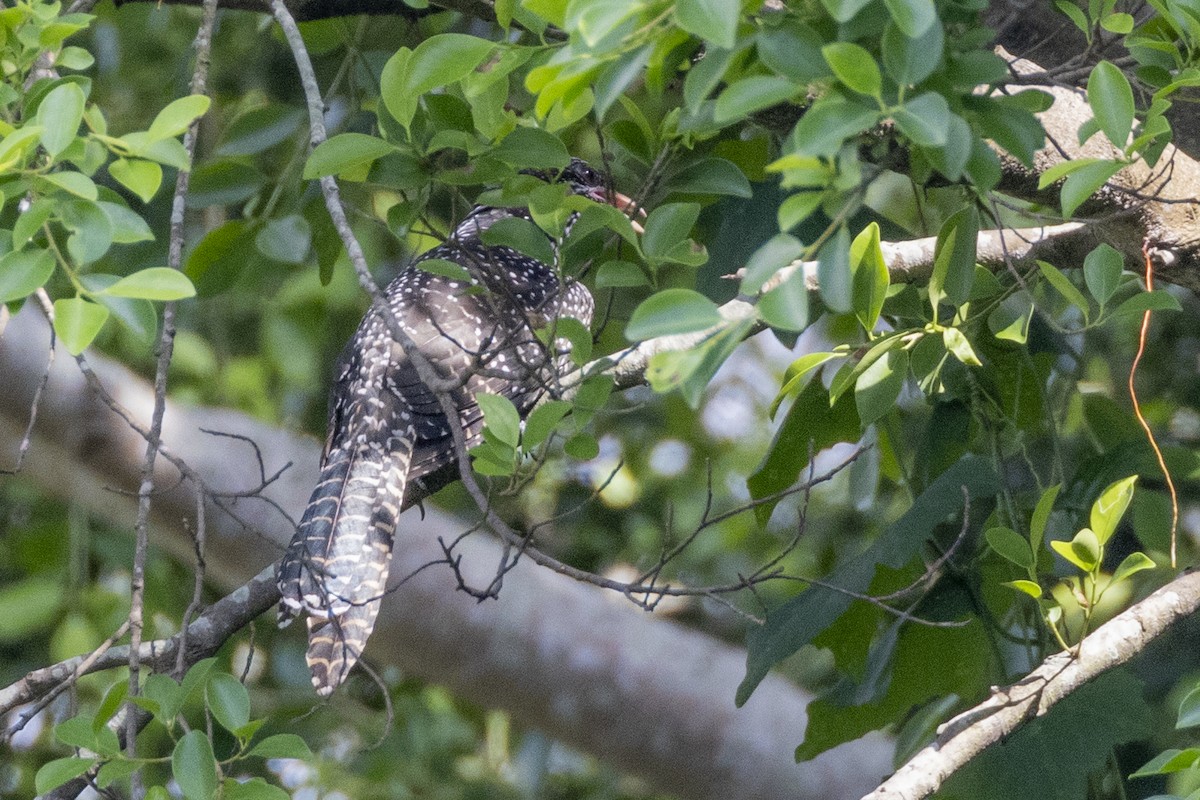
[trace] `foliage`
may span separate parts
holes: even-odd
[[[594,332],[568,322],[538,333],[549,347],[569,343],[581,380],[523,421],[507,399],[479,395],[486,427],[472,466],[499,490],[525,489],[503,509],[533,526],[583,506],[570,532],[538,543],[572,564],[597,571],[624,563],[642,569],[706,522],[712,504],[734,510],[666,565],[663,579],[699,587],[751,573],[797,535],[779,562],[788,575],[824,581],[797,594],[793,582],[766,582],[734,604],[767,620],[750,629],[743,702],[770,669],[782,666],[827,693],[812,707],[801,759],[879,728],[894,731],[905,754],[928,742],[940,721],[1083,635],[1166,575],[1165,497],[1161,473],[1121,394],[1142,312],[1156,312],[1144,378],[1158,399],[1144,409],[1157,429],[1185,430],[1165,452],[1172,472],[1193,481],[1200,467],[1196,454],[1195,299],[1168,291],[1144,292],[1120,252],[1102,243],[1082,261],[993,274],[976,263],[979,232],[1073,218],[1122,166],[1157,162],[1172,134],[1165,112],[1196,79],[1197,23],[1187,4],[1158,0],[1142,23],[1103,0],[1057,5],[1089,38],[1121,36],[1138,68],[1097,59],[1085,84],[1092,116],[1077,135],[1107,139],[1112,156],[1073,160],[1041,172],[1039,189],[1057,189],[1053,207],[999,193],[1000,149],[1028,167],[1046,140],[1038,116],[1053,100],[1045,91],[981,92],[1010,78],[971,2],[835,0],[770,8],[699,0],[498,0],[491,26],[442,11],[410,23],[329,21],[304,26],[336,129],[310,153],[300,94],[270,76],[291,72],[285,48],[231,14],[214,60],[215,101],[186,95],[185,47],[196,20],[189,10],[136,8],[66,15],[58,4],[22,1],[0,13],[0,228],[0,300],[14,309],[42,288],[54,304],[56,332],[73,354],[95,342],[135,364],[147,363],[162,302],[182,300],[171,389],[182,398],[239,407],[265,418],[320,429],[324,371],[364,305],[313,182],[336,177],[379,278],[444,236],[472,203],[528,206],[531,220],[490,231],[491,242],[532,254],[589,283],[604,314]],[[184,797],[273,797],[283,793],[258,757],[309,756],[298,748],[268,752],[249,709],[306,706],[287,643],[268,639],[278,674],[244,684],[223,668],[194,667],[182,683],[152,674],[138,703],[154,715],[142,761],[124,760],[105,729],[122,696],[85,683],[81,714],[55,725],[56,742],[96,753],[104,783],[143,765],[154,784],[172,773]],[[460,707],[438,691],[393,680],[404,742],[427,756],[398,766],[396,738],[354,761],[372,780],[316,757],[323,786],[393,781],[430,794],[477,789],[524,796],[479,742],[507,741],[507,719]],[[1026,753],[1074,737],[1077,749],[1059,752],[1064,786],[1133,769],[1114,747],[1155,735],[1137,680],[1120,675],[961,779],[964,797],[1034,794],[1052,772],[1025,769],[1012,786],[989,779]],[[14,652],[38,630],[53,629],[45,660],[90,648],[121,618],[119,597],[101,580],[121,559],[94,552],[122,540],[99,532],[81,567],[66,552],[10,562],[0,609],[39,605],[68,569],[87,602],[59,621],[0,613],[0,643]],[[573,153],[602,165],[649,210],[638,231],[626,216],[526,173],[562,168]],[[604,358],[649,338],[695,334],[694,347],[654,355],[645,374],[654,395],[616,393]],[[185,272],[164,269],[171,177],[191,169]],[[920,286],[889,274],[884,242],[925,236],[934,240],[931,276]],[[798,503],[785,493],[826,463],[820,451],[861,441],[869,446],[849,470]],[[31,755],[40,792],[97,764],[44,740]],[[566,796],[610,796],[617,779],[588,766]],[[1137,774],[1195,770],[1196,752],[1169,749]],[[305,738],[365,740],[361,720],[339,719]],[[164,579],[152,592],[173,621],[185,604]],[[1128,700],[1129,724],[1106,726],[1095,708]],[[203,114],[195,165],[178,139]],[[685,612],[713,628],[730,620],[698,602]],[[119,68],[92,71],[101,51],[116,41]],[[720,314],[734,292],[753,306],[746,317]],[[149,20],[165,28],[173,46],[156,50]],[[755,327],[771,328],[770,341],[741,345]],[[1146,685],[1175,681],[1142,664]],[[512,751],[535,749],[538,734],[526,732]],[[61,76],[36,72],[46,51]],[[780,363],[753,363],[756,346]],[[69,524],[61,509],[46,530]]]

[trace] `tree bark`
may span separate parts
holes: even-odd
[[[480,705],[507,709],[519,721],[647,779],[654,787],[689,798],[845,798],[860,796],[890,770],[891,747],[881,735],[850,743],[804,765],[795,765],[791,748],[803,738],[809,695],[778,676],[764,682],[744,709],[734,709],[733,693],[743,671],[745,652],[643,611],[620,598],[523,562],[507,576],[498,601],[481,603],[454,589],[455,579],[444,564],[426,570],[399,588],[387,601],[367,654],[375,663],[391,663]],[[22,475],[52,493],[69,498],[119,525],[129,526],[136,498],[124,492],[136,486],[145,441],[93,395],[73,361],[61,352],[42,397],[35,434]],[[294,465],[262,493],[287,511],[301,510],[316,479],[318,443],[223,409],[187,408],[171,403],[164,418],[163,442],[217,490],[244,491],[260,483],[259,468],[248,444],[203,433],[202,428],[247,436],[261,447],[268,475],[290,460]],[[262,498],[242,498],[233,507],[249,528],[211,507],[207,515],[208,577],[223,592],[239,586],[280,555],[294,524]],[[49,331],[43,319],[29,307],[9,321],[0,346],[0,450],[8,467],[24,432],[34,391],[45,369]],[[194,516],[195,496],[160,458],[152,543],[189,561],[192,544],[183,524]],[[469,525],[430,508],[423,521],[413,512],[401,519],[391,574],[402,577],[443,555],[436,538],[457,536]],[[144,421],[153,405],[150,386],[121,366],[92,353],[91,365],[116,399]],[[461,547],[466,578],[486,584],[500,557],[500,545],[478,534]]]

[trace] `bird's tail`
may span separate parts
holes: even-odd
[[[332,449],[325,458],[318,483],[280,566],[278,581],[282,596],[279,608],[279,623],[284,626],[298,613],[307,613],[308,639],[307,660],[318,695],[329,695],[344,679],[358,659],[372,631],[386,587],[396,520],[402,506],[407,461],[411,450],[404,442],[390,442],[388,447],[368,444]]]

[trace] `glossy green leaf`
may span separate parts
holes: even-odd
[[[855,383],[854,397],[860,419],[864,427],[875,422],[893,409],[907,376],[908,368],[908,353],[902,349],[895,347],[890,349],[863,370]]]
[[[408,69],[413,53],[408,47],[401,47],[385,64],[380,76],[380,84],[381,98],[388,112],[404,127],[408,128],[415,114],[420,97],[406,89]]]
[[[830,237],[818,252],[818,284],[821,296],[828,307],[838,313],[845,313],[853,310],[853,277],[850,267],[850,237],[845,227],[840,227],[834,236]]]
[[[899,29],[903,31],[905,35],[914,39],[921,36],[937,23],[938,19],[933,0],[884,0],[890,14]]]
[[[718,194],[750,199],[753,194],[750,182],[739,167],[727,159],[714,157],[707,157],[691,163],[670,178],[667,185],[670,191],[680,193],[703,194]]]
[[[1011,528],[1000,526],[988,529],[985,533],[985,538],[992,550],[1007,560],[1027,570],[1035,566],[1036,562],[1035,556],[1027,540]],[[1040,596],[1040,586],[1037,590],[1036,596]]]
[[[1127,579],[1138,572],[1156,568],[1156,564],[1149,556],[1139,551],[1135,551],[1127,556],[1113,573],[1112,582],[1116,583]]]
[[[740,13],[740,3],[724,0],[678,0],[674,5],[674,18],[680,28],[719,47],[728,49],[734,46]]]
[[[94,339],[111,313],[103,306],[76,297],[60,299],[54,302],[54,328],[59,339],[72,355],[80,355]]]
[[[43,148],[53,157],[57,157],[64,150],[75,140],[83,116],[86,99],[83,91],[77,83],[62,83],[47,93],[38,107],[37,120],[42,129],[40,137]]]
[[[1062,484],[1056,484],[1045,491],[1041,496],[1031,516],[1030,527],[1030,543],[1035,553],[1040,550],[1044,537],[1048,520],[1056,500],[1062,487]]]
[[[96,762],[93,758],[67,757],[52,760],[42,765],[38,770],[35,776],[35,788],[39,795],[43,795],[77,777],[85,773]]]
[[[59,201],[59,216],[64,226],[70,233],[67,239],[67,250],[72,260],[78,265],[89,264],[98,260],[108,252],[112,243],[112,224],[108,215],[95,202],[76,198],[68,198]]]
[[[265,758],[288,758],[307,759],[312,758],[312,751],[304,740],[296,734],[282,733],[267,737],[253,746],[247,755]]]
[[[882,78],[878,65],[869,51],[858,45],[848,42],[833,42],[823,47],[822,52],[836,78],[853,91],[876,98],[880,97]]]
[[[1025,344],[1028,338],[1030,326],[1033,317],[1034,305],[1024,293],[1018,293],[1005,298],[988,316],[988,327],[998,339],[1009,341],[1019,344]]]
[[[94,182],[88,177],[81,173],[68,171],[43,174],[38,178],[42,181],[50,184],[55,188],[90,201],[96,200],[98,196],[98,191]]]
[[[837,96],[831,96],[819,100],[806,110],[804,115],[797,124],[790,138],[794,142],[797,153],[815,156],[834,156],[846,140],[873,127],[880,120],[880,111],[847,101]]]
[[[644,233],[642,239],[642,249],[649,260],[661,259],[671,253],[677,246],[686,241],[699,216],[700,206],[696,203],[670,203],[655,208],[649,215],[644,224]]]
[[[12,251],[0,258],[0,303],[6,303],[26,297],[46,283],[54,272],[55,264],[54,256],[47,250],[35,248],[26,250]]]
[[[1177,749],[1168,749],[1164,751],[1129,776],[1132,778],[1136,778],[1170,774],[1192,769],[1200,764],[1200,748],[1188,748],[1183,750]],[[1158,798],[1164,798],[1160,794]]]
[[[1035,599],[1040,599],[1042,595],[1042,588],[1037,582],[1026,579],[1018,579],[1011,581],[1003,582],[1002,585],[1007,586],[1023,593]]]
[[[1122,302],[1113,313],[1113,317],[1131,314],[1142,314],[1143,312],[1160,310],[1167,311],[1181,311],[1182,307],[1177,299],[1167,291],[1159,289],[1151,292],[1141,292]]]
[[[782,282],[762,295],[757,304],[757,308],[760,318],[772,327],[781,330],[795,332],[802,331],[809,323],[809,313],[808,290],[804,270],[798,268]]]
[[[968,301],[975,274],[976,250],[979,227],[978,214],[974,206],[967,206],[949,217],[939,230],[935,253],[935,265],[929,284],[930,301],[936,305],[946,300],[957,308]]]
[[[566,167],[569,162],[570,157],[565,146],[558,137],[538,128],[517,127],[491,151],[491,155],[496,158],[518,168],[559,169]]]
[[[882,59],[885,71],[899,84],[905,86],[918,84],[935,71],[943,61],[944,33],[941,24],[930,24],[923,32],[915,37],[906,33],[895,23],[885,29],[882,40]]]
[[[211,744],[205,734],[199,730],[192,730],[179,739],[173,750],[171,760],[172,774],[186,800],[214,800],[218,786],[217,767]]]
[[[773,419],[783,401],[800,390],[804,381],[810,372],[820,366],[836,358],[846,357],[844,353],[822,352],[805,354],[791,363],[785,372],[781,387],[769,410],[769,416]]]
[[[1176,726],[1177,730],[1200,726],[1200,687],[1196,687],[1186,694],[1179,706]],[[1196,757],[1200,759],[1200,751],[1196,752]]]
[[[811,82],[829,75],[830,71],[821,51],[824,41],[816,31],[794,19],[785,19],[774,25],[760,27],[755,40],[758,54],[763,63],[777,74],[801,83]]]
[[[1069,217],[1124,166],[1119,162],[1106,160],[1092,163],[1074,171],[1066,178],[1060,191],[1060,200],[1064,217]]]
[[[211,103],[210,97],[203,95],[190,95],[173,101],[159,112],[147,132],[151,141],[173,138],[184,133],[192,123],[206,113]]]
[[[1038,268],[1042,275],[1055,289],[1061,295],[1071,304],[1082,311],[1086,320],[1090,314],[1090,305],[1085,297],[1066,275],[1048,262],[1037,261]]]
[[[636,308],[625,330],[625,339],[636,342],[662,336],[702,331],[720,324],[722,319],[715,303],[706,297],[690,289],[675,288],[661,291],[649,297]]]
[[[1093,69],[1087,83],[1087,98],[1101,129],[1113,144],[1122,149],[1126,146],[1133,125],[1135,110],[1133,92],[1128,80],[1119,68],[1107,60],[1101,60]]]
[[[160,165],[154,162],[140,159],[129,159],[119,158],[109,164],[108,169],[113,178],[132,192],[144,203],[148,203],[156,194],[161,186],[162,178],[162,169]]]
[[[291,214],[286,216],[270,220],[255,237],[255,243],[258,251],[268,258],[286,264],[304,264],[310,250],[312,239],[312,231],[306,219],[298,214]]]
[[[1084,528],[1078,532],[1070,542],[1058,541],[1051,541],[1050,545],[1053,550],[1069,562],[1085,572],[1091,572],[1100,564],[1101,546],[1095,533],[1088,528]]]
[[[555,251],[549,238],[537,225],[527,219],[513,217],[500,220],[483,232],[481,236],[482,241],[489,246],[498,247],[507,247],[531,257],[544,264],[556,264]]]
[[[777,214],[777,219],[780,230],[789,231],[810,217],[820,206],[824,193],[819,191],[802,192],[788,196],[780,205]]]
[[[106,788],[118,781],[125,780],[139,770],[144,768],[143,764],[138,761],[130,760],[112,760],[102,765],[96,776],[96,783],[101,789]]]
[[[305,119],[302,109],[279,105],[269,105],[250,109],[238,115],[222,133],[213,152],[215,156],[255,155],[267,151],[294,136]]]
[[[788,101],[804,89],[790,79],[772,75],[759,75],[740,79],[729,85],[717,98],[714,110],[714,122],[721,124],[742,119],[754,113]]]
[[[855,237],[850,248],[850,267],[853,277],[853,303],[855,315],[866,332],[873,331],[881,313],[890,282],[890,277],[881,248],[879,225],[873,221]]]
[[[484,415],[484,419],[488,429],[499,441],[514,448],[519,444],[521,422],[519,414],[513,404],[508,398],[495,394],[480,392],[475,395],[476,401]]]
[[[926,92],[905,103],[894,111],[893,116],[897,125],[903,134],[919,147],[940,148],[946,144],[951,116],[948,104],[943,96],[935,92]]]
[[[342,133],[328,139],[316,147],[309,156],[304,169],[303,178],[307,180],[338,174],[368,165],[382,157],[395,151],[394,146],[383,140],[369,135],[357,133]]]
[[[539,446],[548,439],[558,424],[571,410],[571,404],[565,401],[557,400],[551,400],[538,405],[530,414],[526,421],[522,438],[522,445],[527,451]]]
[[[249,695],[244,685],[233,675],[223,672],[215,672],[209,676],[205,689],[206,705],[219,724],[230,732],[235,732],[249,721],[250,708]]]
[[[759,291],[764,283],[780,269],[798,260],[804,252],[804,245],[797,238],[785,233],[775,235],[756,250],[747,261],[740,285],[740,292],[751,296]]]
[[[173,301],[195,296],[196,290],[192,283],[184,273],[167,267],[156,267],[144,269],[125,277],[106,289],[103,293],[114,296],[145,299],[155,301]]]
[[[601,288],[614,288],[644,286],[649,284],[649,280],[641,267],[631,262],[625,261],[607,261],[600,266],[596,274],[596,287]]]
[[[983,366],[969,341],[959,327],[948,327],[943,330],[943,342],[946,349],[959,361],[965,365],[977,367]]]
[[[421,95],[435,88],[457,81],[471,73],[496,47],[495,43],[478,37],[455,33],[444,33],[428,37],[415,48],[408,62],[403,90],[413,95]]]
[[[1106,544],[1111,537],[1133,498],[1135,485],[1138,477],[1135,473],[1106,487],[1091,507],[1089,523],[1091,528],[1101,545]]]
[[[1084,262],[1084,271],[1085,283],[1089,291],[1102,309],[1119,287],[1124,266],[1123,258],[1119,252],[1103,242],[1087,255]]]

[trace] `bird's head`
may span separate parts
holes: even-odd
[[[526,172],[552,183],[559,182],[568,184],[572,193],[586,197],[597,202],[609,204],[631,217],[632,226],[640,233],[644,231],[636,218],[645,218],[646,214],[633,199],[611,188],[611,181],[605,173],[596,169],[580,158],[571,157],[569,164],[561,170],[538,171],[530,170]]]

